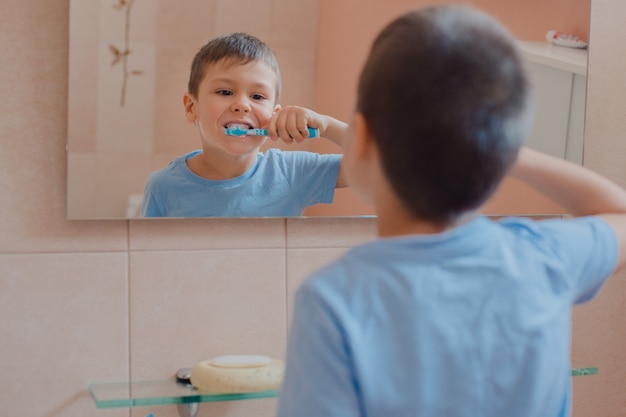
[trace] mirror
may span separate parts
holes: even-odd
[[[199,138],[194,126],[186,122],[182,100],[187,84],[191,60],[200,47],[217,34],[242,31],[257,35],[274,50],[281,67],[283,86],[280,103],[301,105],[346,121],[351,117],[358,74],[374,36],[382,26],[401,12],[438,1],[367,0],[107,0],[93,2],[70,0],[70,44],[68,106],[68,144],[67,219],[125,219],[139,217],[143,191],[148,175],[166,165],[174,158],[199,148]],[[577,35],[588,42],[590,0],[563,0],[559,2],[504,2],[497,0],[476,0],[465,2],[495,15],[521,40],[532,42],[522,45],[532,63],[533,77],[540,77],[537,83],[553,89],[539,88],[536,129],[529,141],[530,145],[578,162],[582,162],[582,135],[586,86],[586,51],[567,48],[550,48],[545,45],[545,32],[554,29]],[[312,206],[303,213],[307,216],[361,216],[373,213],[350,189],[337,189],[333,204]],[[512,195],[520,196],[514,185],[504,184],[487,212],[504,213],[522,210]],[[321,137],[296,146],[278,145],[281,149],[293,149],[324,153],[339,153],[340,149]]]

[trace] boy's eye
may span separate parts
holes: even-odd
[[[232,91],[224,89],[216,91],[217,94],[225,96],[229,96],[232,95]]]
[[[265,98],[266,97],[260,94],[254,94],[250,97],[252,97],[252,99],[257,100],[264,100]]]

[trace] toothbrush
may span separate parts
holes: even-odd
[[[266,129],[243,129],[238,127],[236,128],[226,128],[226,134],[232,136],[239,136],[239,137],[248,135],[253,136],[268,136],[268,133]],[[317,128],[308,128],[309,138],[320,138],[320,130]]]

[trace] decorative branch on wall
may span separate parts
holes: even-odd
[[[121,89],[120,107],[124,107],[127,85],[129,77],[135,75],[140,75],[144,72],[140,70],[129,70],[128,58],[131,53],[130,46],[130,23],[131,11],[134,0],[118,0],[118,3],[113,6],[114,10],[123,11],[125,15],[124,44],[122,48],[118,48],[117,46],[110,44],[109,48],[113,56],[111,66],[121,63],[122,67],[123,77]]]

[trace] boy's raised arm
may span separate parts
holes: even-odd
[[[267,124],[267,128],[270,139],[275,140],[283,140],[287,143],[301,143],[309,139],[302,134],[309,127],[320,129],[321,136],[343,148],[342,140],[344,135],[348,128],[348,124],[342,121],[327,115],[320,114],[310,109],[303,107],[290,105],[282,108],[274,114]],[[337,179],[336,188],[342,188],[348,186],[343,176],[341,169]]]
[[[565,160],[541,153],[528,148],[521,148],[517,162],[511,170],[510,175],[523,182],[555,201],[570,214],[575,217],[597,215],[605,219],[613,228],[617,236],[619,244],[619,254],[618,269],[626,265],[626,190],[607,178],[600,175],[588,169]]]

